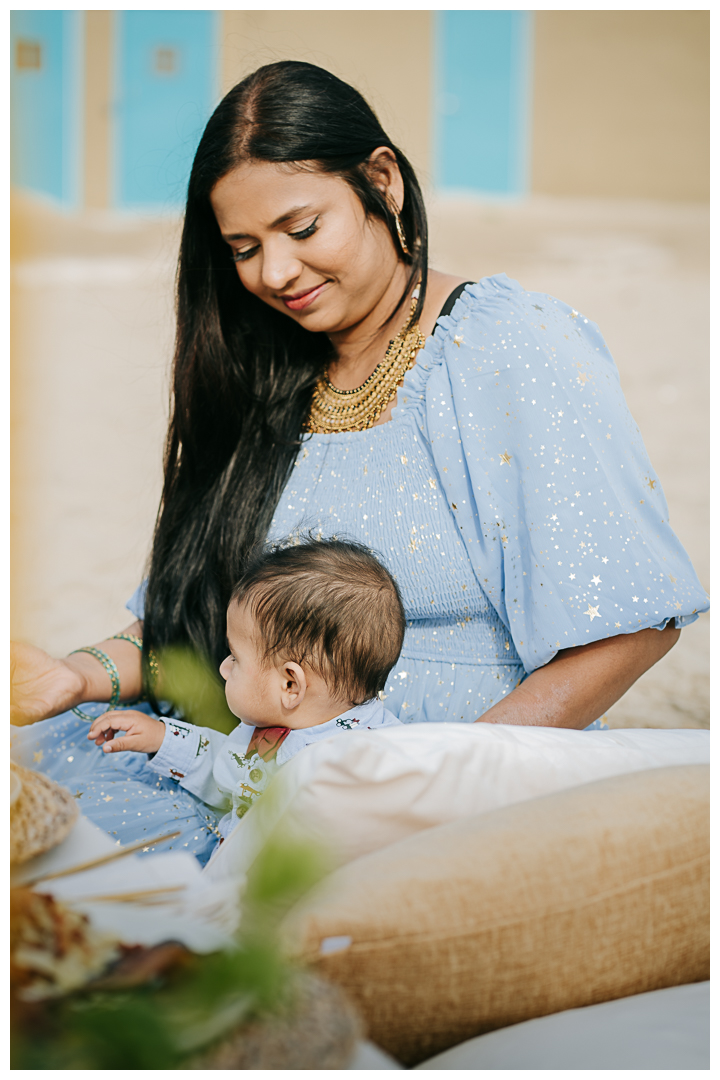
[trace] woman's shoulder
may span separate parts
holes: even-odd
[[[528,290],[505,274],[500,273],[466,285],[455,301],[450,312],[441,316],[417,359],[417,389],[425,389],[433,372],[443,368],[457,371],[466,368],[475,373],[515,367],[517,359],[523,358],[522,370],[542,362],[540,376],[570,366],[574,377],[579,361],[602,366],[606,375],[616,375],[614,362],[597,325],[570,305],[548,294]]]
[[[430,270],[428,276],[428,286],[422,313],[419,323],[419,327],[427,339],[432,335],[437,326],[439,318],[450,313],[457,298],[466,286],[474,283],[466,278],[437,271]]]
[[[569,313],[571,309],[545,294],[528,292],[516,281],[501,273],[466,284],[455,300],[450,311],[439,316],[432,333],[426,338],[424,348],[418,353],[414,366],[405,378],[399,397],[399,411],[412,410],[424,405],[429,386],[433,380],[442,380],[448,368],[458,369],[470,364],[482,367],[498,350],[505,351],[507,336],[513,337],[520,326],[526,332],[542,326],[541,315],[552,306],[554,311],[559,306]]]
[[[448,343],[455,344],[456,337],[464,337],[464,333],[490,335],[493,340],[513,332],[513,328],[521,324],[529,330],[548,331],[548,319],[577,317],[579,313],[563,302],[545,293],[528,290],[503,272],[465,284],[450,312],[439,317],[434,333],[428,344],[441,354]]]
[[[546,330],[543,320],[546,315],[559,313],[565,316],[571,312],[577,316],[569,306],[545,294],[526,290],[516,281],[501,273],[472,282],[464,281],[464,288],[448,294],[448,298],[455,296],[450,311],[446,307],[437,319],[432,334],[427,337],[421,359],[432,366],[453,358],[455,353],[451,346],[471,345],[483,338],[481,345],[486,345],[489,336],[493,348],[497,346],[496,339],[513,333],[513,328],[521,324],[528,329]],[[463,280],[452,278],[454,282]]]

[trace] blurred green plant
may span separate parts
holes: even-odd
[[[325,863],[315,847],[291,844],[275,838],[261,851],[250,870],[243,898],[241,925],[232,948],[205,956],[185,953],[181,960],[146,984],[128,989],[95,989],[92,984],[68,996],[26,1006],[17,1001],[11,1043],[11,1069],[155,1069],[186,1068],[194,1055],[207,1049],[246,1021],[292,1009],[297,968],[281,954],[278,931],[285,913],[325,875]]]
[[[66,996],[30,1003],[14,998],[10,1065],[14,1069],[161,1069],[189,1067],[194,1054],[203,1052],[246,1021],[292,1008],[297,968],[286,960],[280,948],[279,931],[283,916],[326,874],[328,866],[317,848],[274,834],[251,865],[243,895],[238,897],[243,915],[232,948],[205,956],[178,949],[173,962],[155,969],[155,975],[135,987],[105,979]],[[222,686],[210,664],[188,647],[170,647],[161,652],[156,696],[172,702],[188,720],[228,733],[239,723],[227,707]],[[274,797],[271,790],[262,798]]]
[[[170,702],[181,711],[184,718],[191,722],[229,734],[238,724],[238,719],[229,710],[221,681],[210,662],[188,646],[168,646],[158,653],[159,672],[154,691],[157,699]]]

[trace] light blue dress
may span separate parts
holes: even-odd
[[[683,627],[708,608],[708,600],[685,552],[669,526],[666,500],[620,388],[617,370],[597,327],[576,311],[543,294],[529,293],[503,274],[467,287],[426,343],[404,381],[390,422],[363,432],[306,436],[271,526],[271,540],[308,532],[357,540],[372,548],[397,578],[406,608],[408,627],[402,654],[386,685],[384,705],[404,722],[473,722],[559,650],[650,627],[663,628],[672,617]],[[214,842],[210,810],[151,772],[141,755],[126,754],[111,758],[140,826],[150,805],[157,825],[161,805],[184,820],[182,844],[204,861]],[[74,745],[83,741],[88,727],[69,713],[21,730],[20,742],[43,752],[42,769],[72,788],[76,780]],[[82,808],[103,827],[116,826],[104,794]],[[86,786],[108,760],[91,746],[94,760],[82,753]],[[127,606],[141,619],[142,586]],[[128,813],[117,837],[129,842]]]
[[[670,527],[666,501],[620,387],[617,370],[597,327],[577,312],[543,294],[529,293],[502,274],[467,287],[429,340],[406,377],[390,422],[363,432],[306,436],[272,524],[271,539],[309,530],[363,541],[381,557],[400,585],[409,624],[401,657],[386,686],[386,706],[405,722],[436,721],[473,722],[560,649],[646,628],[690,624],[709,604],[687,556]]]

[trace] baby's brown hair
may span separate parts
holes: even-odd
[[[322,677],[335,697],[359,705],[379,695],[399,657],[405,632],[405,615],[399,590],[394,578],[366,546],[347,540],[308,538],[265,547],[250,558],[244,574],[232,592],[231,603],[246,603],[254,620],[261,654],[266,661],[279,654],[297,663],[305,663]]]

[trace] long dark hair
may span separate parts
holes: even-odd
[[[366,213],[385,222],[409,271],[407,287],[395,311],[405,302],[422,274],[421,291],[415,318],[420,318],[427,280],[427,224],[421,191],[411,164],[385,133],[373,111],[358,92],[322,68],[306,63],[286,61],[262,67],[233,88],[215,110],[202,136],[191,171],[177,277],[177,328],[172,388],[172,409],[166,444],[164,484],[150,561],[144,623],[144,668],[149,673],[149,651],[173,644],[189,645],[217,667],[226,654],[226,607],[250,551],[265,537],[297,453],[316,378],[332,355],[326,335],[308,332],[289,317],[258,300],[242,286],[210,205],[210,194],[218,181],[245,161],[310,163],[316,170],[341,175],[357,195]],[[383,145],[394,151],[406,191],[401,218],[411,255],[403,255],[391,209],[364,166],[373,151]]]

